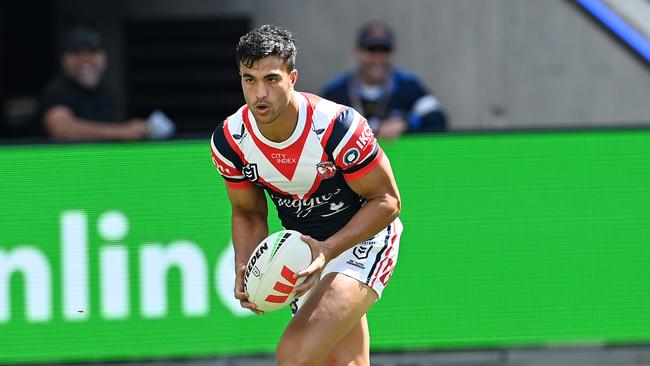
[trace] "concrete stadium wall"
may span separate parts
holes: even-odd
[[[143,0],[135,2],[110,2],[111,16],[120,10],[113,22],[119,22],[119,17],[201,17],[219,15],[250,15],[255,25],[270,23],[282,24],[296,32],[300,50],[298,65],[300,71],[299,90],[318,92],[329,78],[354,66],[353,47],[357,27],[366,20],[381,19],[394,26],[397,34],[396,65],[416,72],[438,96],[449,111],[453,129],[507,129],[557,127],[622,126],[650,124],[650,69],[588,17],[571,0],[414,0],[406,1],[384,0],[331,1],[301,0],[265,1],[261,0],[191,0],[180,2],[172,0]],[[67,12],[108,14],[88,9],[97,9],[97,4],[74,0],[60,0],[60,8]],[[118,87],[122,71],[116,62],[115,74]],[[119,45],[112,41],[116,56],[120,55]],[[114,25],[114,38],[119,37],[119,30]]]
[[[570,1],[506,0],[486,0],[338,1],[309,1],[291,0],[287,6],[281,8],[260,0],[255,23],[273,22],[285,24],[297,32],[302,50],[300,61],[303,71],[302,84],[305,89],[318,89],[328,77],[353,65],[352,49],[357,25],[369,19],[382,19],[394,25],[398,38],[396,64],[415,71],[421,75],[449,109],[454,129],[494,128],[559,127],[585,125],[624,125],[650,121],[650,70],[579,11]],[[293,9],[287,17],[286,8]]]

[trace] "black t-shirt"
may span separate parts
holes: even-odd
[[[116,122],[114,97],[110,90],[102,82],[96,89],[87,89],[83,88],[77,83],[64,76],[57,76],[46,87],[41,99],[39,116],[40,114],[41,125],[45,113],[51,108],[57,106],[65,106],[71,109],[78,118],[99,122]]]

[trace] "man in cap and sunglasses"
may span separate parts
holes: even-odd
[[[388,25],[380,22],[369,22],[359,30],[355,52],[359,68],[339,76],[328,83],[322,93],[323,97],[339,103],[352,106],[368,119],[370,125],[378,137],[391,140],[407,132],[432,132],[445,131],[447,127],[447,116],[439,101],[434,94],[430,93],[417,76],[392,66],[392,57],[395,44],[393,32]]]

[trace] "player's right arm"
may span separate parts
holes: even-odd
[[[232,208],[232,238],[235,254],[236,279],[234,293],[235,297],[240,300],[241,306],[249,309],[259,314],[263,313],[255,309],[255,305],[248,301],[248,296],[243,287],[243,279],[248,259],[255,248],[262,240],[268,236],[268,209],[266,199],[262,190],[253,185],[241,189],[237,189],[227,186],[227,192]]]
[[[263,190],[256,186],[244,176],[241,170],[242,164],[241,157],[235,146],[228,141],[227,128],[226,130],[225,122],[218,126],[212,136],[211,143],[212,162],[225,180],[226,189],[232,210],[231,222],[232,238],[235,254],[235,260],[236,278],[234,292],[235,297],[240,300],[241,306],[249,309],[259,314],[263,312],[255,310],[255,305],[247,301],[248,297],[243,287],[244,274],[249,257],[259,243],[268,236],[268,209],[266,200]]]

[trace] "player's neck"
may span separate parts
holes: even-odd
[[[290,97],[288,106],[285,109],[272,123],[266,124],[259,124],[257,125],[260,131],[266,139],[275,142],[282,142],[287,140],[294,132],[296,128],[298,119],[299,102],[296,98],[294,93],[292,92]]]

